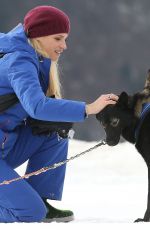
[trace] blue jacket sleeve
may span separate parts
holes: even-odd
[[[15,52],[13,55],[13,59],[9,60],[8,73],[8,78],[13,89],[20,101],[20,102],[25,110],[31,117],[42,120],[53,121],[79,122],[83,121],[85,118],[85,102],[83,102],[61,99],[52,99],[45,96],[40,85],[38,77],[38,66],[35,60],[31,57],[25,52],[19,53],[21,52]]]

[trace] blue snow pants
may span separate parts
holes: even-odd
[[[47,210],[42,199],[40,198],[46,198],[56,200],[61,200],[65,175],[66,165],[64,165],[56,169],[50,170],[37,176],[33,176],[27,179],[17,181],[12,183],[8,185],[4,185],[0,186],[0,222],[10,223],[13,222],[40,222],[46,215]],[[0,182],[18,177],[19,176],[14,169],[22,164],[28,160],[26,172],[27,173],[37,170],[45,166],[48,166],[60,161],[67,159],[68,145],[68,140],[64,139],[58,140],[57,135],[53,134],[50,136],[33,136],[30,127],[26,126],[21,126],[17,131],[19,134],[16,142],[10,151],[4,157],[0,157]]]

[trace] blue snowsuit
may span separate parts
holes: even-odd
[[[40,63],[39,57],[28,41],[21,23],[8,34],[0,33],[0,53],[5,53],[4,57],[0,59],[0,95],[15,92],[20,102],[0,114],[0,182],[18,177],[19,176],[14,169],[28,160],[26,174],[41,168],[66,159],[68,150],[68,139],[58,140],[57,136],[54,132],[51,136],[33,136],[30,127],[24,121],[29,116],[37,119],[51,121],[82,122],[85,118],[85,102],[81,102],[62,99],[52,99],[45,96],[48,86],[49,78],[50,60],[45,58]],[[41,221],[46,215],[46,208],[41,198],[45,198],[57,200],[61,199],[65,175],[65,165],[61,167],[33,177],[6,185],[0,186],[0,222],[28,222]]]

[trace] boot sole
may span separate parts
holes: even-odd
[[[44,223],[49,223],[53,222],[62,223],[60,222],[65,223],[66,223],[74,220],[74,216],[73,215],[71,216],[56,218],[50,218],[52,219],[48,218],[45,218],[41,221]]]

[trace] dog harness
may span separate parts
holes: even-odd
[[[150,111],[150,103],[144,103],[142,106],[142,111],[141,111],[139,123],[137,127],[136,126],[135,134],[135,138],[136,142],[137,142],[139,134],[140,129],[146,116],[147,116]]]

